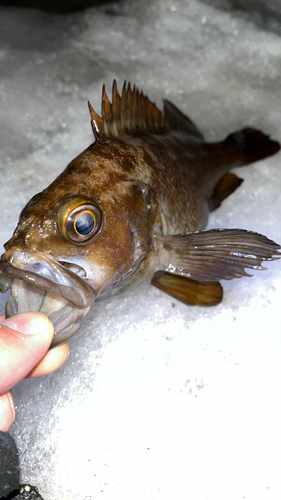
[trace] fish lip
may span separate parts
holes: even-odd
[[[43,254],[36,253],[36,258],[31,254],[27,252],[21,252],[14,254],[10,261],[4,260],[0,260],[0,273],[13,279],[17,278],[34,285],[54,293],[72,304],[79,309],[84,309],[92,306],[95,299],[96,293],[90,284],[84,279],[78,276],[73,272],[66,268],[57,261]],[[46,270],[53,278],[52,280],[43,275],[42,271],[46,273]],[[39,270],[35,272],[32,268],[36,268],[36,264]],[[5,258],[5,253],[1,258]]]

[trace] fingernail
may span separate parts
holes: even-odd
[[[26,335],[34,335],[40,333],[53,331],[53,326],[49,319],[45,315],[41,313],[36,312],[27,312],[5,319],[1,324],[2,326],[6,326],[10,328]]]
[[[5,451],[7,452],[10,445],[10,435],[8,434],[3,436],[2,433],[7,433],[9,430],[15,418],[15,410],[13,398],[10,391],[0,395],[0,431],[2,442],[4,437],[3,457],[5,455]],[[1,473],[3,469],[2,462],[1,462]],[[4,490],[1,489],[2,484],[0,484],[0,492]],[[1,446],[1,452],[3,451]],[[1,498],[5,498],[2,495]],[[6,435],[8,437],[6,440]],[[2,457],[2,453],[1,453],[1,457]],[[2,478],[2,472],[1,477]]]
[[[13,397],[10,391],[9,390],[7,394],[9,401],[10,407],[13,417],[13,422],[15,419],[15,409]]]

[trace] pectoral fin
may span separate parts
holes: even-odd
[[[190,305],[211,306],[219,304],[221,302],[223,295],[223,291],[221,285],[217,282],[199,282],[191,279],[166,272],[160,271],[156,272],[152,280],[152,284],[161,290],[169,294],[175,298],[185,303]]]
[[[157,236],[156,241],[159,246],[161,258],[161,270],[170,272],[177,274],[199,281],[217,281],[223,279],[229,280],[235,278],[239,278],[243,276],[251,276],[244,270],[247,268],[258,270],[266,270],[261,265],[263,261],[275,260],[280,254],[278,251],[281,247],[277,244],[261,234],[239,229],[219,229],[215,230],[201,231],[179,235],[167,236]]]

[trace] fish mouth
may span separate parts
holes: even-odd
[[[87,272],[83,266],[82,259],[79,260],[79,265],[66,259],[59,262],[48,256],[41,253],[17,252],[7,261],[4,254],[0,263],[0,290],[3,294],[10,289],[11,295],[6,305],[5,312],[7,318],[20,313],[31,311],[44,313],[54,325],[55,333],[50,349],[64,342],[77,332],[85,315],[95,300],[96,294],[94,290],[87,280]]]

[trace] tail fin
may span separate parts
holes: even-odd
[[[243,129],[243,130],[233,133],[226,138],[226,141],[234,143],[239,148],[241,155],[241,165],[246,165],[273,155],[278,152],[280,148],[280,144],[276,141],[272,141],[269,137],[262,132],[256,129],[248,128]]]

